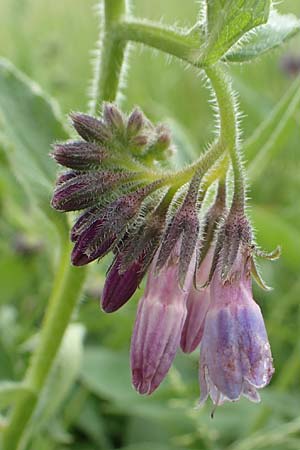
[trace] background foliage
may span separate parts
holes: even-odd
[[[150,398],[139,397],[130,386],[128,348],[139,292],[131,302],[114,315],[106,315],[99,310],[98,301],[109,260],[92,266],[81,303],[70,326],[33,423],[35,432],[29,448],[33,450],[81,450],[122,448],[129,450],[227,449],[234,450],[300,448],[300,339],[299,330],[300,204],[298,198],[300,186],[300,110],[299,106],[272,148],[273,158],[268,164],[251,171],[251,212],[257,231],[257,241],[265,248],[271,249],[280,243],[283,249],[282,259],[274,264],[262,264],[263,275],[275,289],[270,293],[254,291],[265,316],[277,372],[270,386],[262,394],[262,403],[254,406],[245,400],[218,408],[214,420],[210,419],[210,404],[201,410],[194,410],[199,393],[197,378],[197,352],[189,357],[178,354],[175,366],[159,390]],[[20,90],[19,74],[5,62],[0,63],[0,103],[11,112],[9,120],[0,113],[0,379],[5,380],[21,380],[31,351],[36,347],[37,334],[51,287],[56,261],[57,235],[44,214],[37,206],[47,190],[44,183],[51,183],[55,175],[55,166],[41,154],[54,138],[64,138],[66,132],[52,113],[36,85],[25,80],[27,91]],[[93,11],[94,0],[41,2],[37,0],[0,0],[0,55],[8,59],[58,101],[64,116],[71,110],[86,110],[88,85],[92,74],[90,59],[98,35],[96,15]],[[124,110],[138,103],[153,120],[167,120],[174,130],[174,136],[179,149],[178,164],[190,160],[201,151],[213,132],[213,117],[208,105],[208,94],[194,70],[187,71],[179,61],[136,46],[131,52],[124,99]],[[241,108],[245,113],[242,122],[245,138],[268,116],[292,82],[293,75],[286,69],[288,56],[300,60],[300,40],[298,36],[281,52],[275,52],[250,65],[231,67],[235,88],[239,93]],[[133,5],[137,15],[187,26],[192,25],[197,13],[196,2],[175,0],[135,0]],[[14,386],[3,382],[0,386],[0,407],[4,413],[16,394]],[[300,4],[292,0],[285,0],[279,6],[280,12],[293,12],[300,16]],[[30,203],[21,183],[26,178],[26,190],[37,199],[37,205]],[[14,103],[10,100],[9,91],[19,94]],[[27,154],[34,148],[36,152],[29,161]],[[8,136],[1,131],[4,126],[11,131]],[[15,165],[18,180],[10,168]]]

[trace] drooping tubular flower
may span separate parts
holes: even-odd
[[[237,400],[242,394],[255,401],[259,398],[256,390],[268,384],[273,371],[271,354],[263,321],[259,308],[252,298],[250,273],[262,284],[253,259],[253,253],[263,256],[268,256],[256,250],[252,243],[251,228],[244,214],[233,208],[227,214],[225,183],[220,181],[217,196],[204,219],[199,218],[205,193],[203,177],[210,167],[207,158],[205,166],[190,166],[185,174],[178,172],[178,178],[167,169],[167,157],[172,149],[170,133],[164,125],[154,126],[138,108],[127,117],[113,104],[105,103],[101,119],[78,113],[71,115],[72,123],[80,139],[55,144],[52,156],[60,165],[68,169],[58,177],[51,204],[58,212],[81,211],[72,228],[70,238],[74,244],[71,259],[74,266],[83,266],[112,252],[114,257],[106,278],[101,300],[102,309],[109,313],[116,311],[130,299],[149,270],[146,289],[139,304],[131,345],[131,361],[133,385],[140,394],[150,394],[158,387],[168,372],[179,347],[188,354],[201,346],[200,367],[201,403],[210,395],[215,405],[227,400]]]
[[[200,381],[201,393],[200,404],[204,403],[209,394],[215,405],[219,405],[226,401],[237,401],[242,395],[255,402],[260,400],[257,390],[264,387],[269,383],[273,373],[272,357],[264,322],[260,309],[253,299],[251,281],[251,272],[254,266],[251,228],[244,214],[233,208],[220,231],[217,243],[211,272],[210,295],[210,303],[206,317],[200,349]]]
[[[158,253],[154,259],[148,277],[146,289],[139,305],[131,343],[131,361],[133,385],[140,394],[151,394],[159,385],[167,373],[172,363],[178,349],[186,314],[186,302],[191,286],[193,278],[193,270],[189,270],[183,288],[178,284],[178,271],[179,245],[176,245],[160,273],[156,274],[156,265]],[[191,261],[191,269],[195,261],[195,253]]]

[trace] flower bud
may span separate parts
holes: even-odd
[[[135,108],[130,115],[128,119],[127,126],[127,135],[130,139],[131,138],[135,136],[139,133],[143,126],[144,122],[144,116],[142,112],[141,112],[139,108]]]
[[[104,311],[108,313],[114,312],[124,305],[132,296],[138,287],[145,273],[144,265],[142,256],[131,264],[124,272],[120,273],[120,268],[122,261],[122,252],[116,258],[107,275],[103,291],[101,304]]]
[[[146,196],[154,189],[157,183],[152,183],[152,185],[148,185],[139,189],[132,193],[126,194],[111,203],[101,210],[100,217],[89,225],[80,235],[77,239],[72,254],[72,263],[75,265],[83,265],[103,256],[109,252],[116,240],[122,238],[124,232],[127,225],[139,211],[141,205]],[[87,219],[83,216],[82,221]]]
[[[101,171],[97,171],[95,172],[79,173],[77,176],[70,179],[64,183],[57,186],[54,192],[51,204],[54,209],[61,211],[73,211],[91,207],[98,203],[100,196],[107,192],[113,187],[117,186],[121,182],[128,181],[131,176],[130,173],[123,172]]]
[[[168,150],[171,144],[171,134],[169,129],[163,125],[159,125],[156,130],[156,134],[151,144],[145,151],[145,157],[148,161],[155,160],[160,161],[165,159],[166,154],[166,150]]]
[[[74,171],[69,171],[67,172],[61,173],[58,177],[56,181],[56,186],[60,185],[78,176],[78,172]]]
[[[122,115],[118,108],[114,104],[110,103],[105,103],[104,106],[103,113],[103,117],[106,123],[111,130],[116,131],[124,131],[124,120]]]
[[[93,167],[98,166],[109,156],[107,150],[92,142],[78,141],[80,142],[69,142],[62,144],[56,144],[54,147],[54,151],[52,155],[57,162],[63,166],[78,170],[86,170]]]
[[[112,134],[110,130],[104,122],[93,117],[85,114],[77,113],[72,113],[70,116],[72,120],[72,124],[75,129],[80,136],[85,140],[89,142],[93,142],[95,141],[103,144],[109,142],[112,138]]]
[[[102,210],[97,207],[95,207],[87,210],[82,214],[78,217],[71,230],[70,237],[72,242],[76,242],[79,236],[94,222],[100,217],[101,213],[99,212]]]
[[[109,252],[116,239],[116,235],[112,233],[106,234],[105,231],[104,218],[99,218],[93,222],[86,230],[78,237],[72,252],[71,258],[72,264],[76,266],[80,266],[85,265],[97,259],[102,257]]]

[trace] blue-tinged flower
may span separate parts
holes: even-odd
[[[260,400],[257,390],[264,387],[269,383],[274,372],[270,347],[262,315],[259,306],[253,301],[251,283],[251,257],[248,247],[240,243],[236,257],[230,269],[230,275],[224,280],[222,276],[222,265],[218,264],[213,276],[210,288],[211,302],[205,321],[204,331],[200,349],[200,381],[201,393],[200,404],[204,403],[209,394],[215,405],[219,405],[226,401],[237,401],[242,395],[255,402]]]

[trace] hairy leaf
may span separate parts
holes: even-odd
[[[278,47],[293,36],[300,31],[300,20],[295,16],[291,14],[285,15],[281,15],[274,10],[272,10],[269,17],[267,24],[258,27],[255,33],[249,35],[249,38],[240,44],[239,43],[226,54],[226,60],[233,62],[242,62],[250,60]]]
[[[44,213],[58,224],[66,227],[66,218],[50,209],[50,201],[52,188],[56,175],[56,166],[49,156],[51,145],[55,140],[65,140],[68,136],[61,123],[57,107],[45,95],[36,83],[30,80],[20,72],[8,61],[0,59],[0,129],[1,143],[6,153],[11,169],[29,196],[31,203],[37,205]]]
[[[215,62],[223,56],[244,34],[254,28],[267,22],[270,9],[270,0],[207,0],[207,42],[204,49],[204,60],[206,64],[211,64]]]

